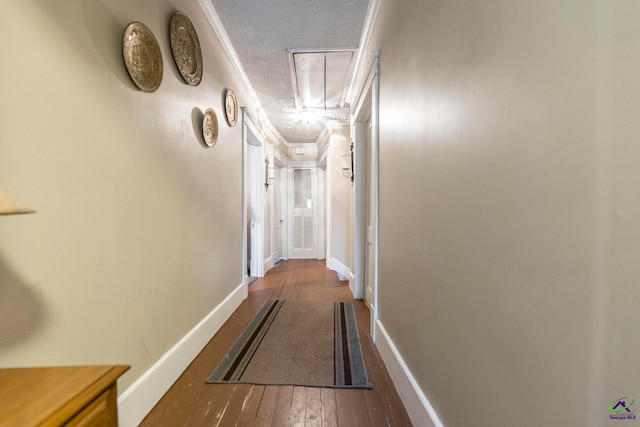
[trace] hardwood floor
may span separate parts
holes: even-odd
[[[340,282],[336,274],[325,267],[324,261],[308,260],[289,260],[279,264],[250,286],[249,297],[245,300],[142,422],[141,426],[324,426],[352,427],[391,426],[412,426],[411,422],[383,364],[369,336],[369,310],[362,301],[354,301],[361,342],[369,378],[373,386],[373,390],[320,388],[292,386],[273,386],[238,384],[205,384],[207,378],[266,300],[272,299],[335,301],[353,301],[347,282]]]

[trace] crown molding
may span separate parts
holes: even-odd
[[[288,147],[289,143],[272,124],[269,120],[249,79],[231,42],[217,13],[210,0],[198,0],[200,6],[221,43],[233,66],[245,86],[254,105],[260,122],[269,129],[270,133],[283,144]]]
[[[369,45],[380,6],[382,0],[371,0],[367,12],[358,50],[357,50],[355,66],[354,68],[346,98],[347,103],[350,105],[355,101],[355,97],[359,94],[360,90],[364,83],[366,76],[362,76],[361,68],[365,65],[369,65],[369,61],[367,61],[363,64],[365,57],[365,50]]]

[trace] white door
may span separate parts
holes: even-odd
[[[273,198],[272,203],[272,213],[271,218],[272,222],[271,245],[272,245],[271,252],[274,262],[276,262],[282,258],[282,226],[284,222],[281,206],[282,195],[281,178],[281,168],[276,165],[273,165],[273,169],[269,171],[270,185],[272,189]]]
[[[376,304],[374,291],[375,285],[375,191],[374,178],[375,164],[374,151],[371,146],[371,121],[366,126],[366,164],[366,226],[365,265],[365,299],[374,309]]]
[[[327,202],[327,184],[326,180],[327,172],[326,165],[317,169],[318,175],[318,198],[317,207],[318,205],[317,225],[318,259],[326,259],[326,249],[327,245],[326,238],[327,238],[326,233],[327,227],[326,222],[327,214],[326,216]]]
[[[289,246],[288,256],[292,259],[312,259],[317,258],[317,210],[316,206],[317,194],[317,173],[316,168],[290,168],[290,186],[289,209],[290,213],[288,246]]]
[[[249,241],[249,272],[252,277],[264,277],[265,231],[265,212],[264,179],[262,151],[263,146],[257,145],[248,145],[249,157],[250,192],[248,209],[249,227],[248,233]]]

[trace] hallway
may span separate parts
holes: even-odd
[[[352,295],[346,283],[338,280],[336,273],[327,269],[323,261],[311,260],[289,260],[281,263],[269,271],[265,277],[255,281],[249,289],[249,295],[193,362],[143,421],[142,426],[330,426],[411,426],[410,421],[376,349],[369,336],[369,311],[364,303],[355,300],[357,320],[366,364],[373,390],[251,385],[205,384],[206,379],[265,301],[272,299],[331,301],[352,301]]]

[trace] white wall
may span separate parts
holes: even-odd
[[[609,424],[609,405],[620,397],[640,398],[640,345],[636,340],[640,318],[637,304],[640,246],[640,145],[636,143],[640,130],[640,40],[637,29],[640,3],[619,0],[515,2],[511,1],[383,0],[369,51],[380,48],[380,320],[418,384],[446,426],[600,426]]]
[[[131,364],[131,369],[118,384],[123,391],[241,284],[242,229],[241,216],[241,125],[229,129],[224,120],[222,98],[224,87],[234,88],[241,105],[253,106],[197,2],[160,0],[156,1],[81,0],[58,2],[26,0],[3,3],[3,14],[8,18],[0,30],[0,94],[0,183],[17,198],[37,210],[37,214],[0,218],[0,366],[99,364]],[[133,21],[143,22],[154,32],[163,53],[164,77],[159,90],[150,94],[135,89],[122,62],[121,44],[124,27]],[[200,40],[204,62],[202,83],[196,87],[188,86],[181,80],[171,55],[168,33],[170,17],[179,8],[192,19]],[[201,114],[209,106],[217,111],[220,128],[218,143],[211,149],[201,145]]]

